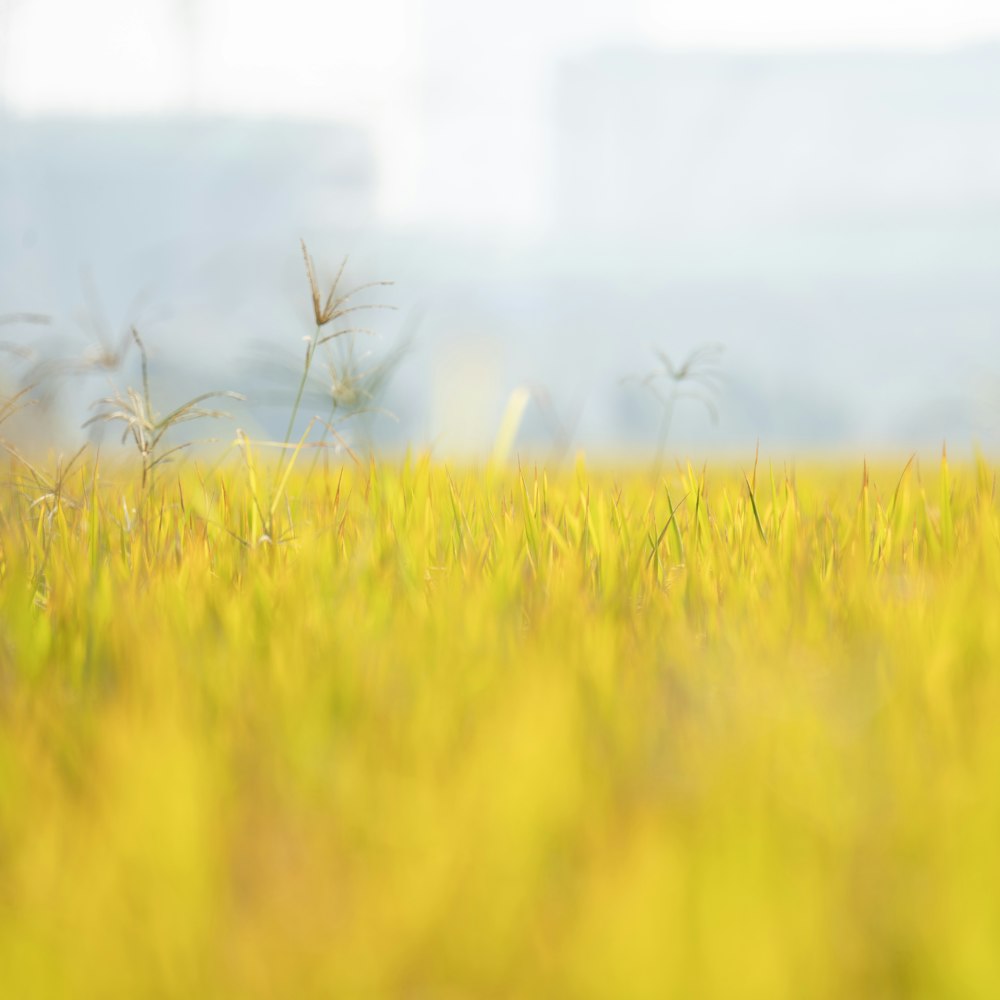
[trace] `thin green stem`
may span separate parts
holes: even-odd
[[[278,464],[279,471],[283,463],[285,452],[291,440],[295,422],[300,408],[312,361],[320,334],[321,327],[317,325],[315,333],[308,345],[302,374],[294,402],[292,407],[288,424],[283,441],[283,446]]]

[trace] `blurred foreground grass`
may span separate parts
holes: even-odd
[[[982,463],[961,467],[762,469],[749,481],[736,469],[677,469],[658,479],[638,471],[459,472],[419,460],[299,474],[265,500],[260,466],[201,474],[194,465],[142,492],[136,474],[90,465],[44,483],[14,461],[0,490],[0,989],[3,997],[799,997],[1000,995],[1000,521],[993,471]]]

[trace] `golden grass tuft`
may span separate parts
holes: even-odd
[[[1000,614],[1000,515],[990,466],[809,467],[762,474],[684,467],[658,478],[637,470],[457,471],[425,459],[290,472],[263,512],[242,467],[204,475],[193,463],[143,489],[135,470],[79,460],[50,478],[11,457],[0,493],[0,990],[7,997],[452,996],[704,997],[989,996],[1000,994]],[[274,522],[267,545],[255,543],[265,514]]]

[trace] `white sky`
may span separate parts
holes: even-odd
[[[1000,0],[0,0],[0,107],[21,115],[52,113],[153,113],[178,110],[319,116],[357,121],[372,135],[380,165],[379,212],[397,219],[425,217],[476,223],[477,212],[515,224],[538,217],[541,105],[546,67],[559,55],[611,40],[643,41],[673,48],[763,48],[867,46],[936,48],[1000,39]],[[503,190],[506,198],[483,199],[483,185]]]
[[[822,47],[852,45],[936,47],[1000,38],[999,0],[627,0],[279,0],[0,0],[0,84],[5,105],[17,113],[158,111],[196,103],[205,110],[300,113],[368,117],[387,103],[395,104],[426,63],[516,63],[530,73],[546,55],[591,44],[607,37],[641,38],[673,47]]]

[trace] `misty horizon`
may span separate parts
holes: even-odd
[[[698,404],[678,409],[672,435],[678,447],[732,449],[761,438],[782,447],[902,447],[997,442],[1000,296],[995,277],[1000,217],[1000,45],[985,42],[948,52],[674,52],[646,45],[608,45],[561,59],[539,81],[536,122],[520,147],[490,143],[497,122],[466,103],[432,105],[413,126],[425,136],[409,197],[420,210],[387,211],[386,178],[399,175],[373,130],[357,124],[283,115],[5,116],[0,123],[8,153],[1,168],[0,312],[41,311],[54,314],[72,341],[85,266],[113,327],[126,322],[132,299],[150,288],[152,327],[146,336],[166,371],[196,343],[207,365],[225,375],[260,340],[295,348],[309,329],[297,241],[304,237],[328,271],[349,253],[356,280],[393,279],[394,321],[380,320],[376,349],[387,349],[407,330],[415,340],[392,385],[390,403],[401,423],[381,429],[383,440],[476,451],[488,449],[510,393],[527,385],[564,417],[579,412],[573,446],[609,449],[647,445],[656,438],[656,407],[627,392],[622,380],[654,369],[657,349],[677,360],[706,343],[724,344],[717,425]],[[551,414],[528,407],[523,440],[543,447]]]

